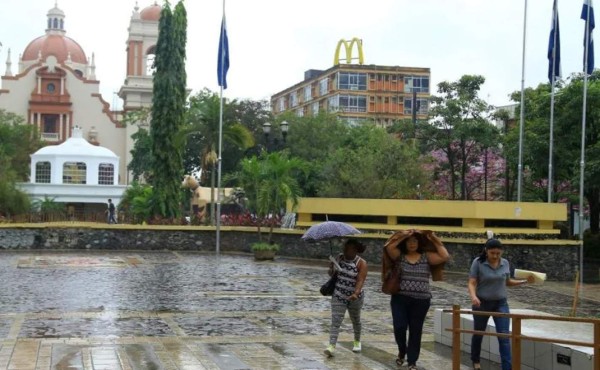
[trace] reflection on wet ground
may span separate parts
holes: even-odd
[[[91,252],[0,252],[0,366],[23,369],[375,369],[394,368],[395,347],[389,310],[389,297],[380,293],[379,272],[372,271],[367,281],[365,305],[363,309],[363,352],[359,355],[351,353],[351,326],[348,318],[343,324],[338,357],[325,359],[321,351],[327,342],[330,321],[329,300],[319,295],[318,288],[327,278],[325,261],[306,262],[281,259],[274,262],[256,262],[248,255],[213,255],[188,252]],[[515,307],[540,309],[557,314],[567,313],[571,304],[569,296],[549,293],[534,287],[511,289],[511,304]],[[467,307],[466,274],[447,273],[445,282],[434,283],[432,308],[447,308],[456,302]],[[427,369],[449,369],[448,360],[431,341],[432,323],[430,314],[426,324],[425,349],[420,362]],[[583,302],[579,313],[596,314],[599,307],[592,302]]]

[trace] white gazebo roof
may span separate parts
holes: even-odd
[[[94,158],[112,158],[117,159],[118,157],[114,152],[104,147],[92,145],[82,137],[82,130],[78,127],[74,127],[73,130],[72,137],[68,139],[63,143],[58,145],[50,145],[42,148],[35,152],[32,156],[34,158],[38,156],[42,156],[46,157],[51,156],[59,156],[63,157],[68,156],[75,156],[79,159]]]

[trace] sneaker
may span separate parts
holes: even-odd
[[[327,357],[334,357],[335,345],[329,344],[324,351],[325,355],[329,356]]]
[[[352,351],[355,352],[361,352],[361,342],[359,341],[354,341]]]

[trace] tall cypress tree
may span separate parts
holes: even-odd
[[[150,130],[153,144],[152,149],[153,161],[152,166],[154,175],[152,179],[153,193],[152,205],[155,215],[167,218],[176,218],[180,216],[180,203],[182,196],[180,184],[183,176],[182,147],[177,147],[175,137],[184,122],[184,118],[186,99],[186,74],[185,70],[187,17],[185,8],[181,0],[176,6],[172,13],[169,1],[165,1],[161,14],[159,24],[159,34],[156,47],[155,70],[153,81],[153,95],[152,116]]]

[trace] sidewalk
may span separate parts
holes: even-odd
[[[351,352],[352,329],[349,318],[345,319],[334,358],[326,358],[322,352],[328,342],[330,315],[328,298],[318,295],[318,288],[326,279],[324,264],[282,259],[272,262],[256,262],[248,255],[224,255],[220,257],[190,252],[104,252],[96,251],[60,252],[1,252],[0,257],[0,360],[0,369],[30,370],[71,369],[141,370],[150,369],[182,370],[211,369],[358,369],[397,369],[394,362],[396,354],[388,296],[379,293],[379,274],[374,271],[368,276],[363,314],[362,354]],[[569,312],[572,302],[569,283],[548,282],[544,285],[510,289],[510,305],[515,308],[534,308],[557,314]],[[466,274],[448,273],[445,282],[434,283],[432,308],[449,308],[455,302],[467,307]],[[431,317],[426,322],[419,368],[430,370],[451,370],[450,349],[433,342]],[[600,286],[586,285],[583,290],[585,296],[596,300],[581,302],[580,314],[592,314],[598,310]],[[463,356],[463,365],[469,365],[468,358]]]

